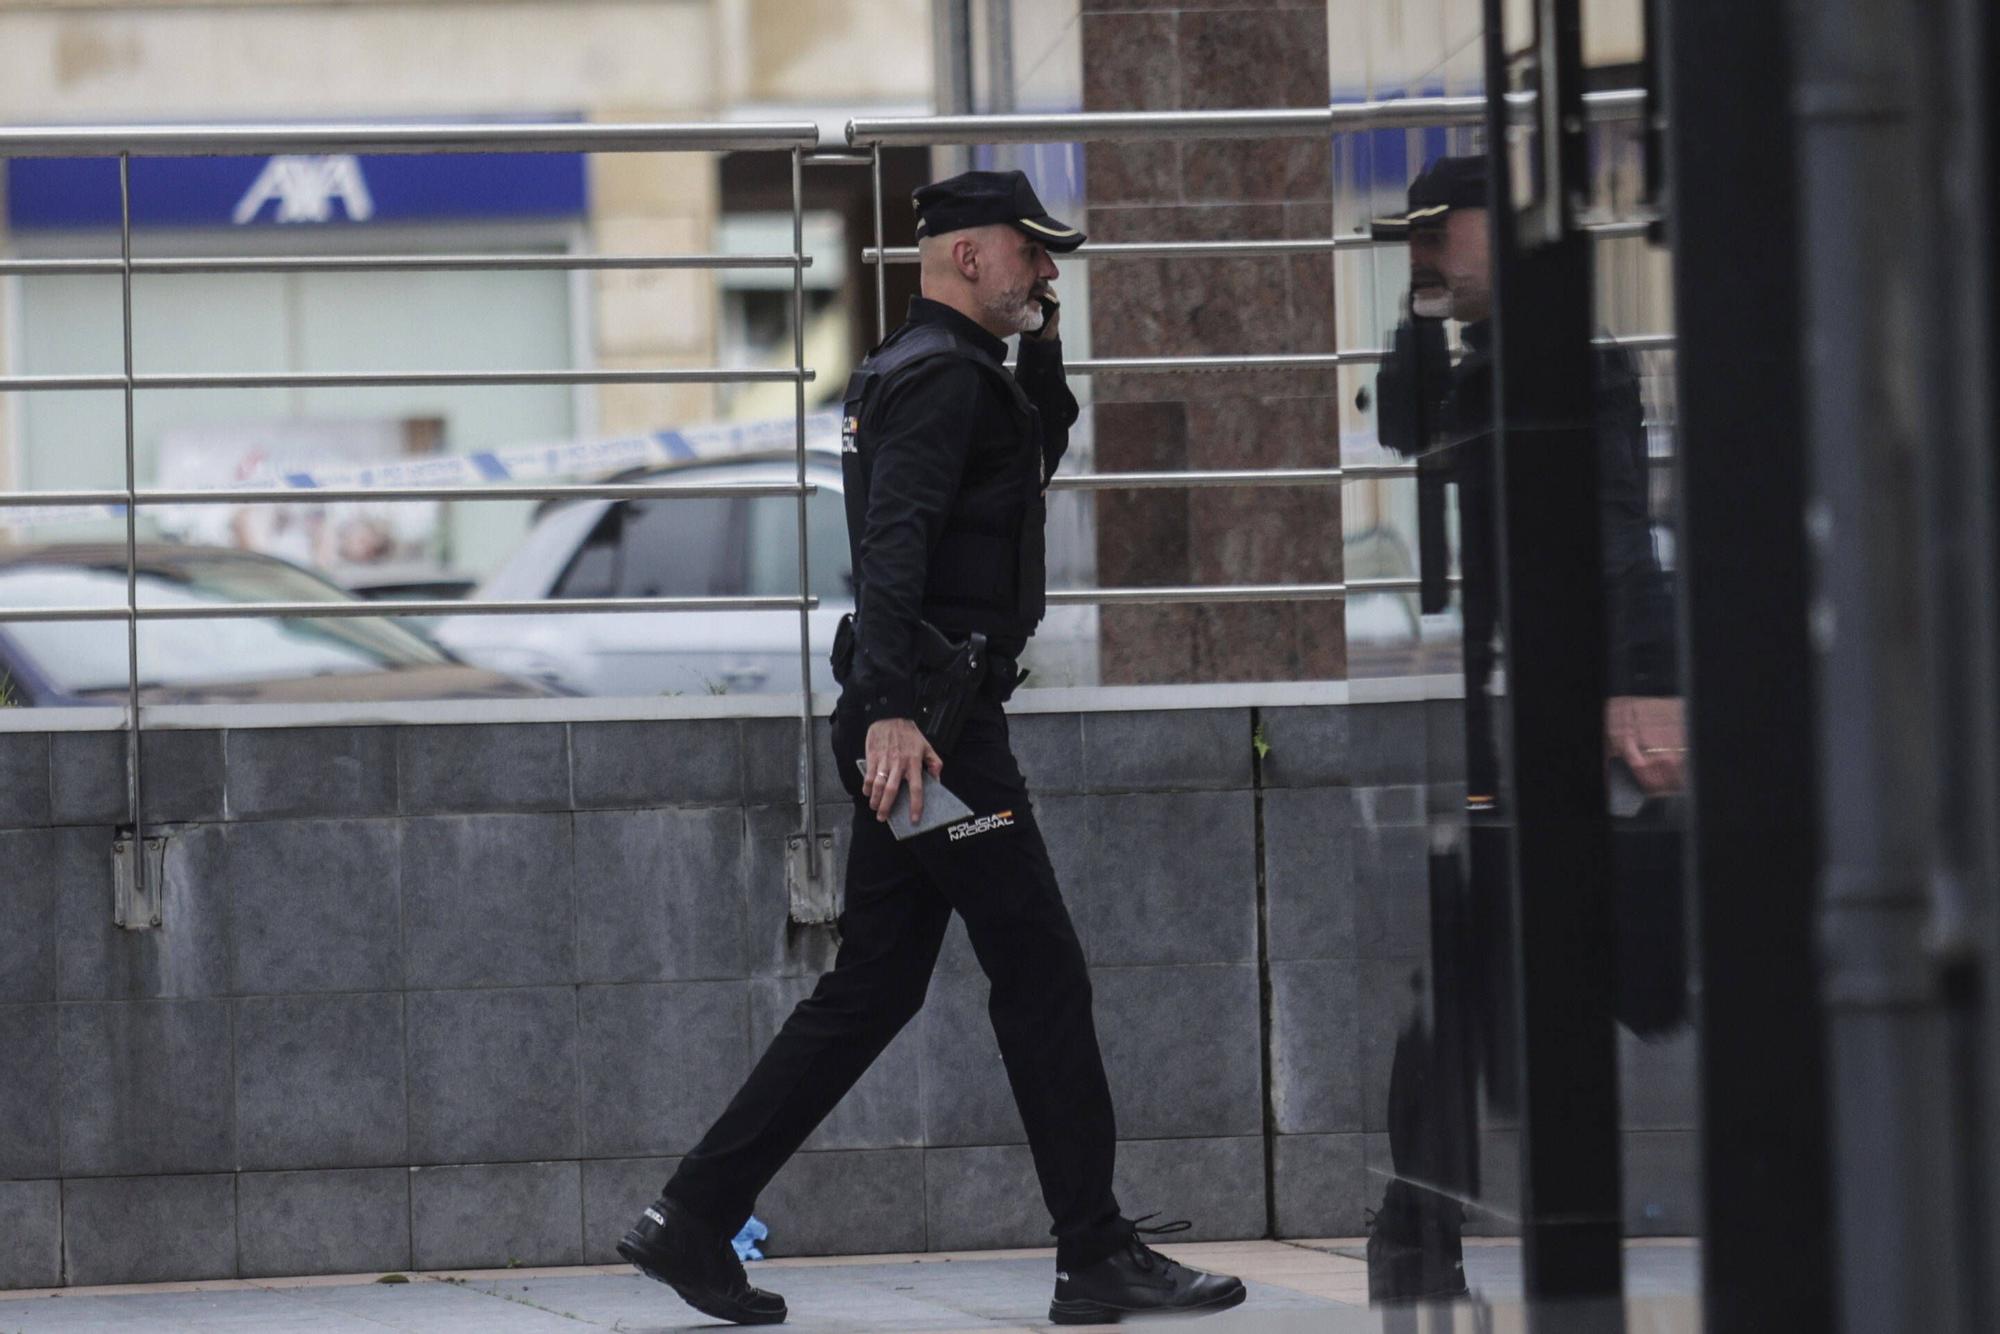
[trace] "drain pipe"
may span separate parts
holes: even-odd
[[[1818,575],[1811,615],[1819,678],[1823,853],[1819,909],[1831,1096],[1838,1305],[1846,1334],[1894,1330],[1965,1334],[1955,1242],[1967,1180],[1952,1069],[1954,1024],[1940,952],[1958,952],[1966,939],[1956,894],[1934,876],[1943,749],[1930,630],[1939,610],[1924,547],[1941,421],[1925,362],[1948,355],[1925,252],[1939,221],[1921,99],[1930,96],[1921,0],[1792,0],[1797,56],[1803,331],[1813,496],[1808,518]]]

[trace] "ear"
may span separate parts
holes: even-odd
[[[968,281],[976,281],[979,253],[977,240],[968,229],[952,241],[951,254],[955,270]]]

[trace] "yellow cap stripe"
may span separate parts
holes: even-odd
[[[1066,238],[1079,235],[1077,229],[1057,229],[1044,226],[1029,219],[1023,218],[1017,220],[1020,225],[1053,237]]]

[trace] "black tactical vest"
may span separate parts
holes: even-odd
[[[981,632],[996,642],[1030,637],[1045,611],[1045,513],[1041,416],[1009,372],[944,325],[924,322],[899,328],[851,374],[842,401],[842,464],[850,546],[860,604],[861,538],[865,524],[879,408],[890,380],[937,358],[956,358],[975,367],[987,379],[1014,419],[1016,444],[1004,457],[994,451],[974,452],[928,565],[923,602],[925,620],[950,633]]]

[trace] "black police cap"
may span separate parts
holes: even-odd
[[[1379,239],[1403,239],[1412,228],[1427,223],[1441,223],[1445,214],[1454,208],[1484,208],[1488,206],[1486,158],[1482,154],[1439,158],[1428,165],[1409,185],[1406,212],[1372,220],[1371,233]]]
[[[969,171],[919,188],[912,195],[917,214],[916,236],[920,239],[968,228],[1003,223],[1013,226],[1054,252],[1068,252],[1083,244],[1086,235],[1048,215],[1022,170],[1003,171]]]

